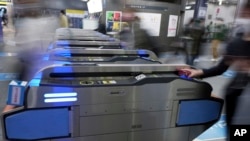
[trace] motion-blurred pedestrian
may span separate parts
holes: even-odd
[[[141,28],[140,24],[141,24],[140,18],[135,14],[136,10],[132,8],[127,8],[123,11],[122,18],[122,22],[126,22],[127,24],[125,25],[127,25],[120,33],[120,37],[122,42],[124,42],[124,48],[127,49],[144,49],[149,50],[153,52],[157,55],[159,55],[159,48],[158,43],[154,42],[154,41],[147,31],[147,30]]]
[[[250,24],[244,26],[244,35],[240,38],[236,38],[227,44],[226,51],[221,61],[215,66],[211,68],[207,69],[182,69],[182,71],[188,71],[189,73],[189,77],[198,77],[205,78],[220,75],[230,68],[234,70],[236,74],[232,80],[227,86],[225,90],[225,109],[226,115],[227,129],[228,133],[227,140],[230,140],[230,132],[231,128],[233,125],[233,120],[232,120],[235,115],[235,111],[237,106],[238,100],[241,95],[243,90],[246,88],[250,81],[249,72],[250,74]],[[244,7],[242,7],[240,16],[242,16],[242,12],[244,13],[244,17],[246,18],[250,18],[250,4],[248,1]]]

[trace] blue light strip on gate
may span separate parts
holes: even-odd
[[[49,50],[53,49],[53,46],[55,46],[51,43],[48,48],[48,50]]]
[[[54,97],[52,98],[57,97],[72,97],[77,96],[77,93],[47,93],[43,95],[45,96],[43,97],[47,98],[51,98]]]
[[[65,40],[60,40],[55,42],[57,43],[55,44],[64,46],[67,45],[65,46],[69,45],[69,41]]]
[[[72,50],[61,50],[57,51],[53,54],[56,56],[62,56],[67,57],[71,57],[72,52],[70,51]]]
[[[43,60],[46,61],[50,60],[49,59],[49,54],[47,54],[43,56]]]
[[[142,55],[146,54],[146,51],[144,50],[137,50],[137,54]]]
[[[71,93],[45,93],[44,96],[45,99],[44,100],[45,103],[49,103],[60,102],[72,102],[77,101],[77,93],[73,92]]]
[[[65,57],[72,57],[71,53],[59,53],[56,55],[59,55]]]
[[[35,74],[33,78],[34,79],[41,79],[43,74],[42,72],[39,72]]]
[[[59,67],[54,67],[53,69],[53,73],[69,73],[73,72],[73,68],[71,67],[61,67],[57,68]],[[61,61],[56,61],[61,64],[69,63],[71,62]]]
[[[34,86],[32,87],[39,86],[40,85],[41,79],[34,79],[36,78],[32,79],[29,83],[29,86]]]
[[[57,98],[45,99],[44,102],[47,103],[61,102],[70,102],[77,101],[77,98],[76,97],[73,97],[69,98]]]

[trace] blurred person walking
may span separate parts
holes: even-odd
[[[206,26],[206,38],[208,42],[210,42],[213,36],[213,32],[212,34],[213,28],[213,24],[212,20],[209,24],[209,25]]]
[[[227,52],[223,57],[223,58],[219,64],[211,68],[207,69],[182,69],[182,71],[184,71],[189,72],[189,73],[188,77],[197,78],[205,78],[220,75],[230,68],[237,72],[237,73],[229,84],[227,85],[224,97],[225,98],[226,114],[227,117],[226,120],[228,128],[228,133],[230,132],[230,128],[232,124],[232,119],[234,115],[236,106],[237,106],[238,98],[241,94],[241,93],[247,85],[250,79],[249,80],[250,64],[250,35],[249,33],[247,38],[236,39],[231,42],[227,45]]]
[[[207,69],[180,69],[189,73],[189,77],[195,78],[199,77],[201,78],[205,78],[220,75],[224,72],[230,68],[237,72],[236,73],[236,74],[232,80],[226,87],[224,96],[225,102],[225,107],[227,127],[227,140],[229,141],[233,139],[230,139],[230,132],[232,132],[233,120],[232,120],[235,115],[235,111],[238,104],[239,97],[240,97],[242,93],[249,83],[250,81],[249,72],[250,74],[250,21],[249,24],[245,25],[244,28],[244,35],[240,38],[236,38],[229,42],[226,48],[226,52],[223,57],[221,61],[215,66],[211,68]],[[250,19],[250,1],[248,0],[244,7],[240,10],[240,15],[238,16],[244,16],[244,18],[246,18]]]
[[[185,26],[184,33],[184,35],[189,37],[193,40],[191,42],[191,46],[190,50],[187,46],[187,48],[189,56],[187,62],[187,64],[192,65],[194,64],[194,60],[197,59],[200,53],[200,49],[202,41],[203,36],[205,32],[204,21],[203,19],[191,19],[189,23]]]
[[[2,27],[7,25],[7,14],[6,16],[7,12],[7,9],[2,7],[1,9],[0,7],[0,46],[3,46],[4,44],[4,37],[3,28],[5,27]]]
[[[224,23],[224,20],[222,18],[218,18],[215,23],[213,29],[213,33],[211,45],[212,53],[212,61],[218,61],[219,56],[218,49],[222,41],[225,40],[227,29]]]
[[[60,27],[64,28],[68,28],[69,26],[68,18],[66,14],[65,10],[61,10],[60,13]]]
[[[126,25],[122,31],[120,33],[120,38],[123,43],[123,48],[128,49],[144,49],[149,50],[153,52],[158,56],[159,54],[159,47],[158,45],[152,38],[146,30],[141,28],[140,26],[140,22],[141,22],[139,17],[135,15],[136,10],[132,8],[127,8],[123,11],[122,18],[122,22],[126,22],[128,24],[123,24]]]

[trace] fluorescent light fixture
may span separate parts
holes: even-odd
[[[73,97],[77,96],[77,93],[73,92],[71,93],[48,93],[44,94],[44,97],[47,98],[54,98],[67,97]]]
[[[44,102],[47,103],[61,102],[72,102],[77,101],[77,98],[75,97],[72,97],[68,98],[57,98],[45,99]]]

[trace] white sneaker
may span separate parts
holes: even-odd
[[[212,58],[211,61],[218,61],[218,59],[216,59]]]

